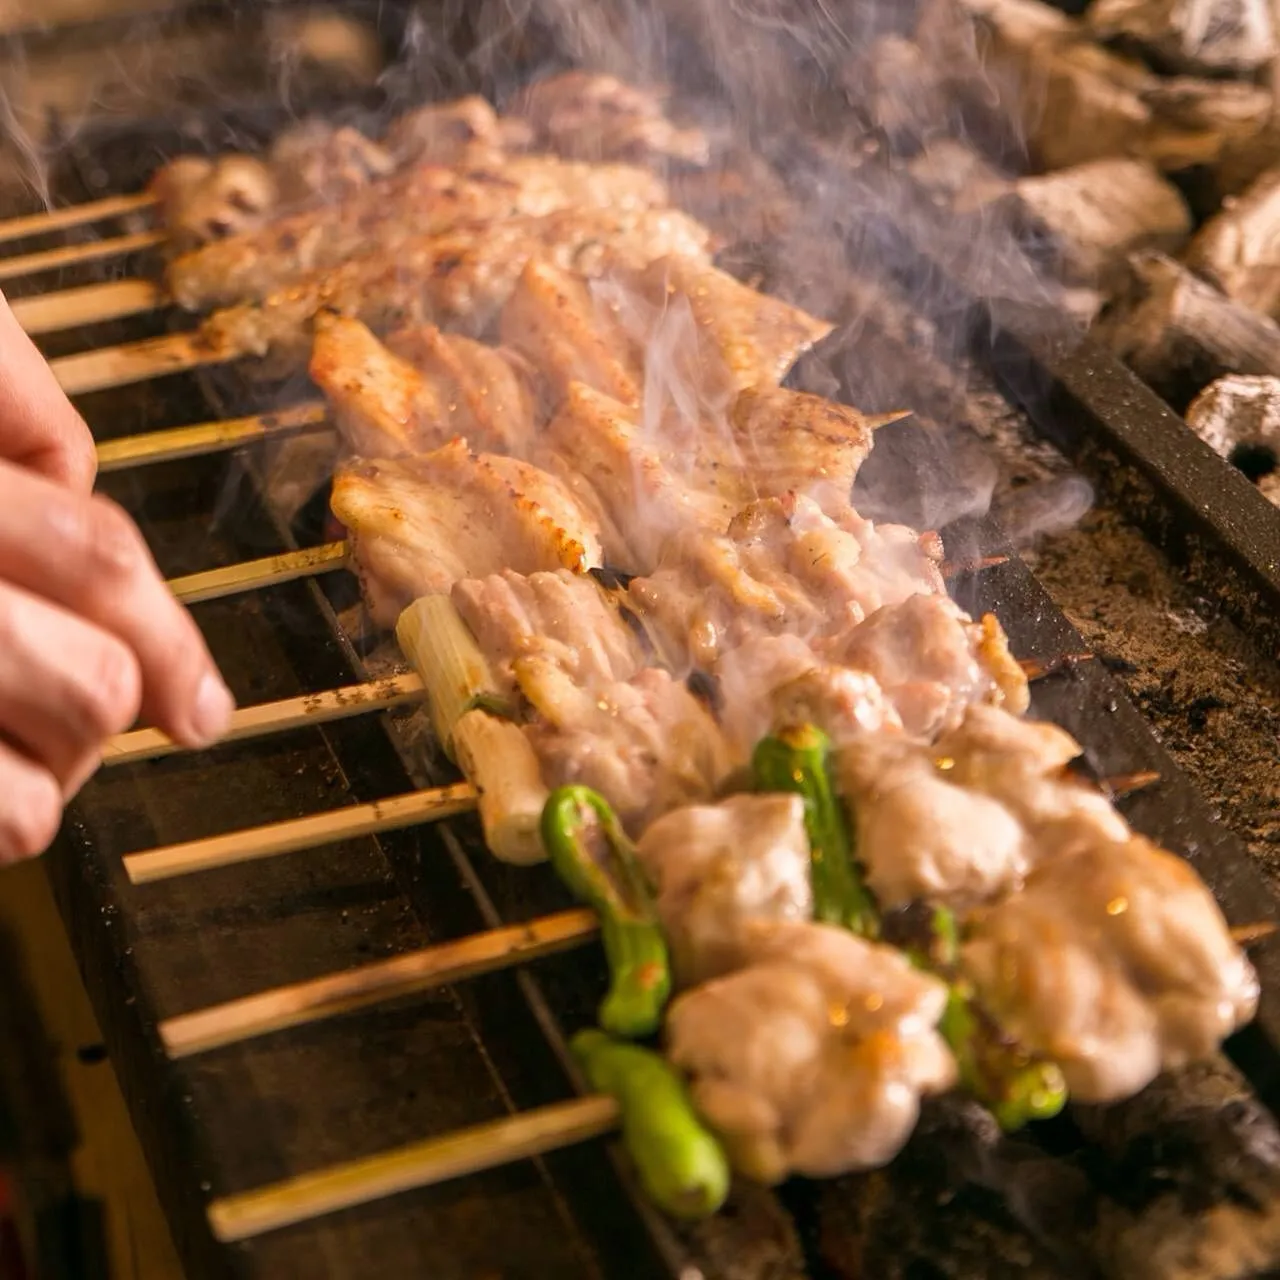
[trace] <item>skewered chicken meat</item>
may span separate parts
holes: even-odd
[[[536,425],[531,373],[518,357],[459,335],[445,334],[433,326],[420,326],[391,335],[385,347],[362,322],[339,316],[317,316],[309,373],[326,397],[339,427],[354,450],[363,457],[388,457],[433,449],[459,434],[477,446],[516,455],[526,453]]]
[[[426,163],[454,168],[482,162],[490,165],[501,160],[506,152],[526,149],[533,142],[533,131],[527,123],[516,118],[498,116],[489,103],[477,94],[442,103],[432,103],[399,117],[388,129],[383,144],[399,164]]]
[[[791,1173],[822,1177],[881,1165],[894,1157],[915,1127],[921,1096],[945,1091],[956,1080],[956,1065],[935,1028],[948,998],[944,984],[914,968],[897,950],[868,943],[840,929],[817,924],[758,923],[751,931],[749,966],[680,995],[670,1007],[665,1030],[669,1060],[688,1074],[694,1103],[725,1144],[735,1169],[757,1180],[774,1184]]]
[[[481,332],[509,295],[526,262],[536,254],[590,275],[612,266],[638,266],[668,254],[705,255],[711,237],[704,227],[674,210],[657,209],[623,212],[591,210],[561,212],[542,218],[514,218],[406,241],[391,252],[381,248],[353,257],[333,269],[305,275],[256,304],[233,307],[212,314],[200,331],[210,348],[221,356],[263,355],[274,349],[305,351],[311,319],[322,309],[360,318],[378,329],[446,320]]]
[[[665,205],[665,186],[646,170],[624,166],[587,166],[538,155],[510,159],[491,169],[460,171],[424,164],[413,165],[379,182],[367,183],[337,204],[323,203],[180,257],[169,267],[168,282],[174,301],[191,310],[265,298],[298,277],[343,263],[377,243],[382,254],[391,254],[400,246],[465,225],[523,217],[541,217],[563,210],[606,210],[619,214]]]
[[[539,142],[563,154],[591,160],[665,157],[705,165],[710,157],[709,139],[698,129],[680,129],[664,115],[665,92],[656,89],[642,90],[608,75],[575,70],[537,82],[522,93],[512,105],[512,112],[528,122]]]
[[[654,573],[632,583],[628,592],[638,612],[662,635],[671,653],[686,655],[689,662],[712,670],[724,651],[755,635],[788,633],[810,638],[842,634],[882,607],[899,603],[920,593],[941,594],[941,545],[936,536],[863,520],[846,504],[834,519],[814,499],[791,493],[745,505],[713,535],[697,530],[671,538]],[[806,409],[812,399],[778,391],[778,398]],[[867,447],[860,438],[848,452],[860,461]],[[799,478],[791,473],[775,473],[766,486]],[[851,661],[843,664],[877,672],[870,663]],[[907,646],[905,662],[916,661],[916,646]],[[819,470],[821,490],[828,478]]]
[[[335,474],[331,504],[334,513],[348,531],[370,611],[377,624],[391,627],[402,610],[419,595],[446,593],[458,579],[495,573],[508,566],[527,573],[564,566],[579,571],[601,563],[598,536],[590,519],[558,481],[526,463],[505,456],[474,453],[459,439],[430,453],[393,460],[345,463]]]
[[[649,826],[636,845],[637,857],[655,888],[658,911],[671,952],[677,984],[685,988],[740,968],[750,962],[748,923],[760,920],[803,922],[813,918],[813,898],[809,868],[810,855],[803,800],[794,794],[735,795],[717,804],[688,806],[671,812]]]
[[[1108,1102],[1137,1093],[1161,1071],[1203,1058],[1255,1014],[1259,992],[1255,971],[1233,941],[1210,891],[1185,861],[1137,837],[1042,862],[1019,892],[975,914],[962,949],[963,969],[1001,1025],[1022,1043],[1051,1057],[1061,1066],[1073,1096],[1084,1102]]]

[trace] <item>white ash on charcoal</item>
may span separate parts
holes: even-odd
[[[1096,325],[1097,336],[1176,409],[1184,408],[1193,396],[1213,380],[1231,373],[1280,376],[1280,326],[1232,300],[1176,262],[1160,255],[1147,255],[1131,261],[1131,281],[1125,295]]]
[[[1117,155],[1142,156],[1168,172],[1216,162],[1226,150],[1264,129],[1271,112],[1271,94],[1250,84],[1183,77],[1163,80],[1142,63],[1100,46],[1081,23],[1037,0],[957,0],[976,25],[989,70],[1023,130],[1034,160],[1046,170]],[[940,0],[925,14],[934,47],[946,48],[945,29],[955,27],[958,15]],[[972,57],[957,83],[968,81],[990,91]]]
[[[1223,457],[1229,459],[1240,450],[1269,450],[1273,455],[1280,450],[1280,377],[1232,375],[1217,380],[1204,389],[1189,406],[1185,415],[1187,423],[1207,444]]]
[[[1278,54],[1274,18],[1269,0],[1098,0],[1086,10],[1085,23],[1097,38],[1136,50],[1160,69],[1192,73],[1247,75],[1269,64]]]
[[[1206,223],[1196,235],[1184,257],[1187,265],[1241,305],[1273,318],[1280,317],[1280,168],[1273,168],[1258,178],[1243,194],[1226,200],[1220,212]]]

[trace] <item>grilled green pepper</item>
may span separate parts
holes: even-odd
[[[598,1011],[600,1025],[612,1034],[635,1039],[656,1032],[671,989],[669,954],[656,914],[650,889],[635,856],[634,848],[608,802],[594,790],[583,786],[564,786],[552,792],[544,806],[541,821],[542,843],[554,868],[571,892],[600,913],[603,941],[610,972],[610,987]]]
[[[623,1140],[647,1195],[664,1211],[679,1218],[696,1219],[713,1215],[726,1200],[731,1178],[728,1160],[719,1142],[700,1122],[681,1077],[655,1052],[612,1039],[596,1029],[576,1035],[570,1045],[592,1089],[616,1098],[621,1112]]]
[[[763,739],[753,752],[752,765],[758,789],[796,793],[804,800],[806,830],[809,842],[815,920],[844,927],[868,939],[880,936],[878,911],[854,858],[853,835],[849,818],[834,792],[828,766],[830,743],[826,735],[814,725],[802,725]]]

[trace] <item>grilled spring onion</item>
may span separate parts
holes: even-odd
[[[585,786],[564,786],[551,793],[542,812],[542,842],[556,872],[573,894],[600,913],[603,941],[610,972],[610,988],[599,1008],[599,1024],[611,1034],[631,1038],[647,1036],[657,1030],[671,990],[669,957],[648,884],[635,857],[634,848],[606,799]]]
[[[922,945],[905,948],[913,963],[945,980],[951,989],[939,1029],[956,1059],[963,1086],[984,1104],[1008,1132],[1032,1120],[1053,1117],[1066,1105],[1067,1089],[1058,1065],[1031,1056],[1002,1032],[958,972],[959,930],[953,913],[939,907],[930,912]],[[758,789],[792,792],[803,797],[810,846],[815,917],[872,939],[882,934],[880,914],[854,858],[854,836],[845,806],[837,799],[829,768],[830,740],[815,726],[803,725],[761,740],[753,755],[753,772]]]
[[[878,910],[859,873],[852,855],[853,839],[847,815],[835,795],[827,765],[831,745],[826,735],[814,725],[804,725],[780,731],[776,736],[763,739],[753,753],[752,766],[758,789],[797,793],[804,801],[806,831],[810,845],[811,877],[817,921],[840,926],[867,938],[879,937]]]
[[[423,679],[438,740],[478,791],[478,811],[489,849],[502,861],[523,866],[545,859],[539,831],[540,817],[549,791],[542,781],[540,764],[521,728],[512,721],[512,708],[504,699],[487,660],[448,596],[438,595],[419,598],[401,613],[396,630],[401,649]]]
[[[718,1211],[726,1200],[731,1180],[728,1160],[717,1139],[701,1124],[680,1075],[656,1052],[612,1039],[599,1030],[587,1030],[575,1036],[570,1046],[592,1089],[613,1097],[620,1107],[623,1141],[638,1173],[643,1188],[658,1207],[675,1217],[692,1220],[709,1216]]]

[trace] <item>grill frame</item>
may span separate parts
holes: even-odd
[[[173,1199],[184,1227],[177,1234],[207,1275],[253,1274],[253,1262],[212,1245],[204,1225],[202,1195],[178,1184],[199,1158],[199,1139],[171,1098],[179,1068],[163,1061],[141,1001],[146,984],[130,956],[122,952],[110,921],[121,897],[101,867],[94,867],[85,829],[73,820],[71,833],[50,862],[60,902],[81,956],[109,956],[123,979],[114,984],[103,966],[88,966],[90,985],[135,1114],[161,1175],[162,1192]],[[1155,767],[1163,775],[1160,787],[1124,802],[1121,809],[1139,829],[1190,855],[1215,889],[1234,923],[1265,917],[1257,904],[1271,898],[1257,870],[1233,836],[1218,825],[1100,663],[1092,663],[1041,684],[1035,691],[1034,709],[1072,731],[1089,749],[1089,762],[1101,775]],[[955,584],[953,592],[967,608],[993,608],[1006,624],[1020,656],[1049,656],[1083,647],[1022,563],[1016,559]],[[1255,951],[1266,994],[1258,1023],[1229,1047],[1274,1110],[1280,1078],[1280,1022],[1276,1002],[1280,942],[1270,938]],[[408,779],[401,744],[382,734],[385,716],[377,724],[357,722],[321,731],[339,758],[363,758],[365,767],[350,770],[352,783],[385,792],[392,770]],[[499,866],[474,841],[446,852],[464,885],[452,900],[458,909],[469,903],[478,927],[493,927],[491,897],[513,897],[518,876]],[[412,833],[375,842],[397,877],[398,888],[418,913],[429,919],[440,908],[437,885],[423,872],[419,839]],[[360,654],[336,632],[334,647],[323,653],[298,652],[295,672],[309,674],[320,688],[345,683],[358,669]],[[543,1023],[549,1016],[537,977],[525,972],[472,981],[471,987],[515,986],[496,1001],[509,1014],[523,1005],[522,1020]],[[1048,398],[1037,425],[1077,440],[1078,405]],[[590,1011],[591,980],[581,955],[569,956],[560,997],[568,990],[579,1011]],[[949,546],[997,550],[1000,534],[988,524],[950,529]],[[333,619],[333,583],[309,582],[282,589]],[[653,1248],[670,1275],[677,1275],[685,1257],[672,1232],[650,1220],[661,1237]],[[1040,358],[1039,370],[1065,391],[1071,391],[1070,365],[1060,354]],[[547,1070],[564,1072],[563,1039],[553,1025],[548,1041]],[[287,547],[295,535],[271,520],[272,538]],[[1094,419],[1114,430],[1117,420],[1086,400]],[[154,1116],[151,1101],[158,1096],[170,1104],[165,1119]],[[553,895],[535,905],[537,911],[557,909],[565,900]],[[262,554],[253,541],[267,534],[246,535],[244,555]],[[1110,361],[1101,366],[1109,379],[1128,378]],[[565,1152],[548,1163],[580,1161],[585,1152]],[[182,463],[191,475],[215,462]],[[1175,486],[1161,495],[1166,504],[1181,499]],[[1204,462],[1230,469],[1207,450]],[[1008,366],[996,361],[994,370],[1011,380]],[[225,417],[227,404],[209,406]],[[1164,474],[1156,467],[1154,484],[1158,487]],[[289,634],[290,652],[300,638]]]

